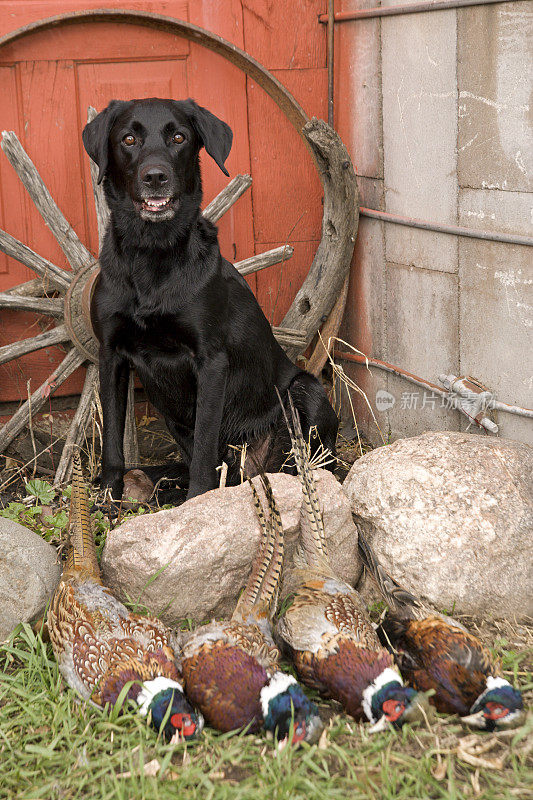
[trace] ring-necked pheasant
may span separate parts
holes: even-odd
[[[422,718],[428,706],[426,697],[405,686],[391,654],[382,647],[372,627],[362,600],[352,587],[334,574],[329,564],[325,532],[314,481],[297,413],[289,397],[293,425],[286,419],[291,435],[294,456],[304,498],[300,516],[301,538],[295,557],[294,577],[297,587],[292,602],[284,611],[277,624],[276,631],[291,655],[301,680],[324,695],[338,700],[349,714],[358,720],[366,718],[375,724],[373,730],[380,730],[391,723],[396,727]]]
[[[412,594],[400,586],[384,569],[364,535],[359,532],[359,551],[366,568],[377,584],[389,608],[378,631],[381,641],[395,653],[406,680],[418,689],[424,691],[433,689],[435,693],[430,700],[439,712],[460,714],[466,724],[486,730],[517,727],[524,720],[526,713],[521,693],[500,675],[500,667],[478,638],[471,634],[457,621],[432,610]]]
[[[79,454],[75,452],[69,522],[67,559],[61,580],[49,607],[47,624],[53,648],[61,673],[68,684],[84,698],[101,707],[108,703],[115,704],[125,685],[132,682],[126,694],[128,699],[135,702],[142,716],[149,716],[150,723],[158,732],[166,717],[163,733],[166,738],[194,738],[203,728],[203,717],[194,710],[185,697],[171,634],[159,620],[132,613],[102,584]]]
[[[295,678],[281,671],[279,662],[280,654],[272,638],[271,621],[276,605],[283,559],[283,531],[280,515],[267,477],[261,477],[270,512],[266,519],[257,491],[250,481],[254,503],[262,530],[262,540],[250,576],[230,621],[214,621],[195,630],[183,643],[182,668],[187,695],[202,712],[209,724],[221,731],[237,730],[247,726],[250,733],[263,727],[282,740],[287,738],[293,724],[292,744],[304,740],[311,743],[317,740],[323,728],[316,706],[307,697]]]

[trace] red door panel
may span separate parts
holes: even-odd
[[[21,63],[18,67],[24,128],[22,137],[17,125],[15,130],[28,154],[34,163],[55,201],[82,241],[87,239],[82,186],[79,179],[81,168],[79,146],[79,125],[73,102],[76,92],[74,63],[70,61],[35,61]],[[28,242],[37,252],[56,264],[66,267],[68,263],[60,248],[37,209],[28,201],[27,215],[29,223]]]
[[[18,177],[3,154],[0,160],[0,224],[2,228],[18,239],[25,242],[29,241],[25,202]],[[13,66],[0,66],[0,102],[2,130],[7,129],[20,130],[22,117],[19,111],[18,102],[17,69]],[[12,285],[24,282],[34,277],[30,270],[18,262],[8,258],[0,251],[0,290],[7,288]],[[0,332],[6,323],[0,315]]]

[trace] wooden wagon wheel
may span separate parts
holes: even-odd
[[[322,237],[308,274],[279,328],[274,328],[274,333],[291,358],[297,357],[308,345],[322,324],[333,329],[338,326],[346,298],[347,276],[356,236],[359,206],[354,171],[347,151],[337,134],[323,121],[308,118],[294,99],[275,78],[257,62],[234,45],[192,24],[159,15],[142,12],[100,10],[61,15],[28,25],[0,39],[0,47],[29,34],[59,25],[101,20],[143,25],[176,33],[219,53],[252,77],[276,102],[309,147],[324,189]],[[62,362],[0,430],[0,454],[13,441],[45,403],[46,399],[81,365],[88,362],[86,378],[78,406],[68,432],[55,477],[57,486],[70,478],[72,449],[82,441],[90,415],[92,401],[98,384],[97,361],[98,346],[92,330],[90,315],[90,301],[98,270],[98,261],[84,246],[53,200],[33,163],[22,147],[14,132],[4,132],[1,146],[64,253],[73,271],[67,271],[50,262],[4,231],[0,231],[0,250],[29,267],[40,277],[0,294],[0,307],[35,312],[61,320],[56,327],[37,336],[0,348],[0,364],[51,345],[63,343],[72,345]],[[251,176],[239,174],[202,212],[215,223],[251,185]],[[243,275],[288,259],[293,249],[287,245],[247,259],[235,265]],[[139,462],[133,407],[133,382],[131,378],[125,439],[125,458],[128,465]],[[107,223],[108,213],[102,189],[96,183],[96,165],[91,165],[100,243]],[[325,361],[321,344],[310,357],[315,373]],[[46,297],[45,287],[59,297]],[[89,108],[89,120],[97,112]]]

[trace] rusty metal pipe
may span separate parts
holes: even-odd
[[[499,242],[525,246],[533,246],[533,238],[517,234],[510,234],[481,230],[477,230],[460,226],[444,224],[413,218],[406,217],[372,209],[362,207],[359,209],[360,215],[386,222],[442,233]]]
[[[386,16],[392,16],[442,10],[455,9],[479,5],[485,5],[510,2],[516,2],[516,0],[429,0],[426,2],[420,2],[402,5],[369,8],[352,11],[338,12],[334,17],[334,22],[342,22]],[[323,14],[319,16],[319,23],[329,23],[329,14]]]
[[[342,351],[335,348],[333,352],[333,356],[338,359],[352,362],[364,366],[372,366],[404,378],[409,381],[424,388],[430,389],[433,392],[443,397],[449,397],[449,392],[436,385],[397,366],[378,359],[367,357],[361,354]],[[525,417],[533,418],[533,409],[512,405],[499,401],[493,401],[492,409]]]

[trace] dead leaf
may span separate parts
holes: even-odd
[[[434,769],[431,770],[431,773],[436,781],[442,781],[446,777],[448,769],[448,760],[443,760],[439,753],[437,755],[437,764]]]
[[[475,797],[479,796],[481,793],[481,789],[479,781],[479,771],[480,770],[476,769],[475,773],[470,774],[470,779]]]
[[[327,749],[328,747],[328,729],[324,728],[320,736],[318,743],[318,749],[323,750]]]
[[[38,519],[45,527],[53,528],[55,524],[48,519],[55,515],[55,510],[52,506],[46,505],[41,507],[41,512]]]
[[[153,760],[149,762],[144,765],[144,776],[155,777],[159,771],[161,767],[160,763],[157,759],[153,759]]]
[[[145,776],[151,777],[155,777],[159,771],[161,767],[160,763],[157,759],[153,759],[143,765],[143,772]],[[132,771],[127,771],[122,773],[117,774],[116,778],[128,778],[132,777]]]
[[[462,739],[457,748],[457,756],[463,761],[473,766],[496,770],[502,770],[504,767],[504,759],[496,757],[491,759],[489,759],[478,754],[492,748],[492,745],[469,749]],[[477,753],[472,751],[477,749]]]

